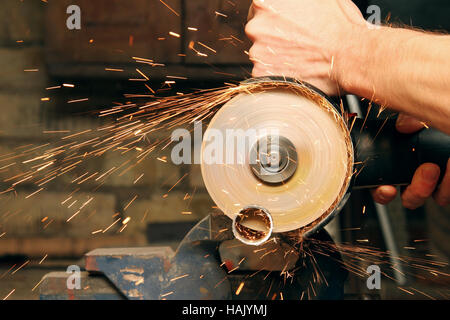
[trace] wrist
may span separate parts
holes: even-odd
[[[375,71],[369,67],[373,63],[374,57],[381,57],[375,52],[380,50],[381,43],[386,27],[375,27],[371,28],[367,25],[359,25],[353,27],[352,32],[347,33],[336,56],[336,77],[339,85],[345,92],[366,97],[369,91],[374,91],[370,84],[370,73]]]

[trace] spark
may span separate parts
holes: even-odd
[[[104,230],[101,232],[104,233],[106,232],[119,221],[122,219],[119,218],[116,220],[109,226]]]
[[[217,11],[215,11],[215,13],[217,16],[221,16],[227,18],[228,16],[224,14]]]
[[[167,193],[169,193],[174,187],[175,189],[175,186],[179,184],[188,174],[189,173],[185,173],[173,186],[169,189]]]
[[[91,131],[92,131],[92,129],[88,129],[83,131],[67,136],[63,137],[60,139],[65,139],[72,138],[79,135],[82,135]]]
[[[3,299],[4,300],[6,300],[14,293],[16,289],[14,289],[6,295]]]
[[[169,75],[165,77],[168,77],[166,78],[177,79],[185,80],[189,79],[187,77],[177,76],[171,76]]]
[[[399,286],[398,289],[399,289],[411,295],[414,295],[414,293],[403,288]]]
[[[43,133],[46,134],[50,134],[63,133],[67,133],[71,131],[67,130],[44,130]]]
[[[94,198],[95,197],[92,197],[90,198],[84,203],[82,205],[79,209],[81,210],[82,209],[91,202]]]
[[[44,260],[48,257],[48,254],[45,254],[43,258],[40,260],[38,264],[42,264]]]
[[[159,1],[163,4],[171,11],[177,16],[180,16],[179,13],[178,13],[167,4],[163,1],[161,0]]]
[[[133,181],[133,184],[136,184],[144,175],[144,173],[142,173],[138,178]]]
[[[245,283],[243,282],[241,282],[237,289],[235,293],[237,297],[239,294],[240,294],[243,288]]]
[[[427,129],[429,129],[429,126],[424,122],[419,122]]]
[[[147,209],[144,214],[141,220],[141,222],[142,224],[145,220],[148,214],[148,211],[150,210]]]
[[[217,53],[217,51],[206,45],[199,41],[196,42],[205,48],[213,52],[213,53]]]
[[[45,278],[42,278],[32,289],[31,291],[33,292],[43,281]]]
[[[9,271],[11,271],[16,265],[15,263],[13,266],[3,273],[0,277],[1,280],[5,275],[9,273]]]
[[[84,98],[80,99],[72,100],[67,101],[68,104],[82,102],[87,101],[90,99],[88,98]]]
[[[121,72],[125,71],[123,69],[111,68],[105,68],[105,71],[117,72]]]
[[[132,59],[136,60],[138,62],[144,62],[153,63],[154,61],[150,59],[138,57],[132,57]]]
[[[69,217],[66,221],[66,222],[70,222],[73,218],[79,214],[81,210],[76,211],[71,217]]]
[[[137,68],[136,67],[136,71],[148,81],[149,80],[150,80],[148,76],[143,73],[142,71]]]
[[[32,193],[25,197],[25,199],[27,199],[38,193],[44,189],[45,188],[41,188],[36,191]]]
[[[59,89],[62,87],[60,86],[54,86],[52,87],[47,87],[46,90],[50,90]]]
[[[231,38],[241,43],[245,43],[243,41],[236,37],[232,35],[230,35]]]
[[[170,295],[174,293],[175,292],[171,291],[170,292],[162,294],[161,295],[160,297],[162,298]]]
[[[411,287],[410,289],[419,293],[420,294],[421,294],[432,300],[436,300],[437,299],[433,297],[421,291],[420,291],[417,289]]]
[[[71,196],[69,197],[62,202],[61,201],[61,205],[63,205],[73,197]]]
[[[124,225],[128,223],[131,219],[132,218],[128,217],[126,218],[122,221],[122,225],[123,223]]]
[[[126,211],[129,206],[137,199],[138,195],[135,195],[129,203],[124,207],[124,211]]]
[[[168,281],[172,282],[189,276],[189,274],[185,274],[171,279]]]
[[[28,260],[25,262],[14,271],[10,274],[13,275],[23,268],[30,263],[30,260]]]
[[[118,231],[118,233],[121,233],[128,225],[129,224],[126,224],[122,225],[122,226]]]
[[[180,38],[180,34],[170,31],[169,34],[170,35],[177,38]]]

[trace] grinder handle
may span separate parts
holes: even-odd
[[[380,120],[382,119],[363,121],[365,120],[357,118],[351,132],[355,148],[355,170],[353,188],[366,188],[384,185],[406,185],[410,183],[415,171],[421,164],[430,162],[438,165],[441,169],[440,182],[444,176],[448,160],[450,156],[450,136],[434,129],[423,129],[412,134],[403,134],[398,132],[395,127],[396,119]]]

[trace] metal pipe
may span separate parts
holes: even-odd
[[[241,210],[234,216],[232,224],[232,231],[235,237],[235,238],[248,245],[259,246],[268,240],[272,234],[273,228],[273,221],[269,212],[265,209],[258,206],[247,206]]]

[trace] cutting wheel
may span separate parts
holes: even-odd
[[[273,221],[273,232],[286,232],[315,224],[334,211],[346,193],[352,172],[353,160],[353,150],[351,138],[343,119],[332,104],[322,96],[307,87],[296,85],[277,85],[272,88],[253,86],[248,90],[239,94],[223,105],[211,121],[204,135],[201,153],[202,157],[201,171],[206,187],[210,195],[220,209],[233,220],[245,207],[253,206],[266,209]],[[268,158],[283,166],[279,171],[265,175],[259,168],[265,170],[262,158],[255,159],[255,143],[249,140],[245,148],[238,148],[238,142],[231,146],[226,142],[235,141],[235,136],[241,136],[245,132],[256,133],[256,141],[266,141],[276,135],[278,148],[274,157],[270,149],[265,149]]]

